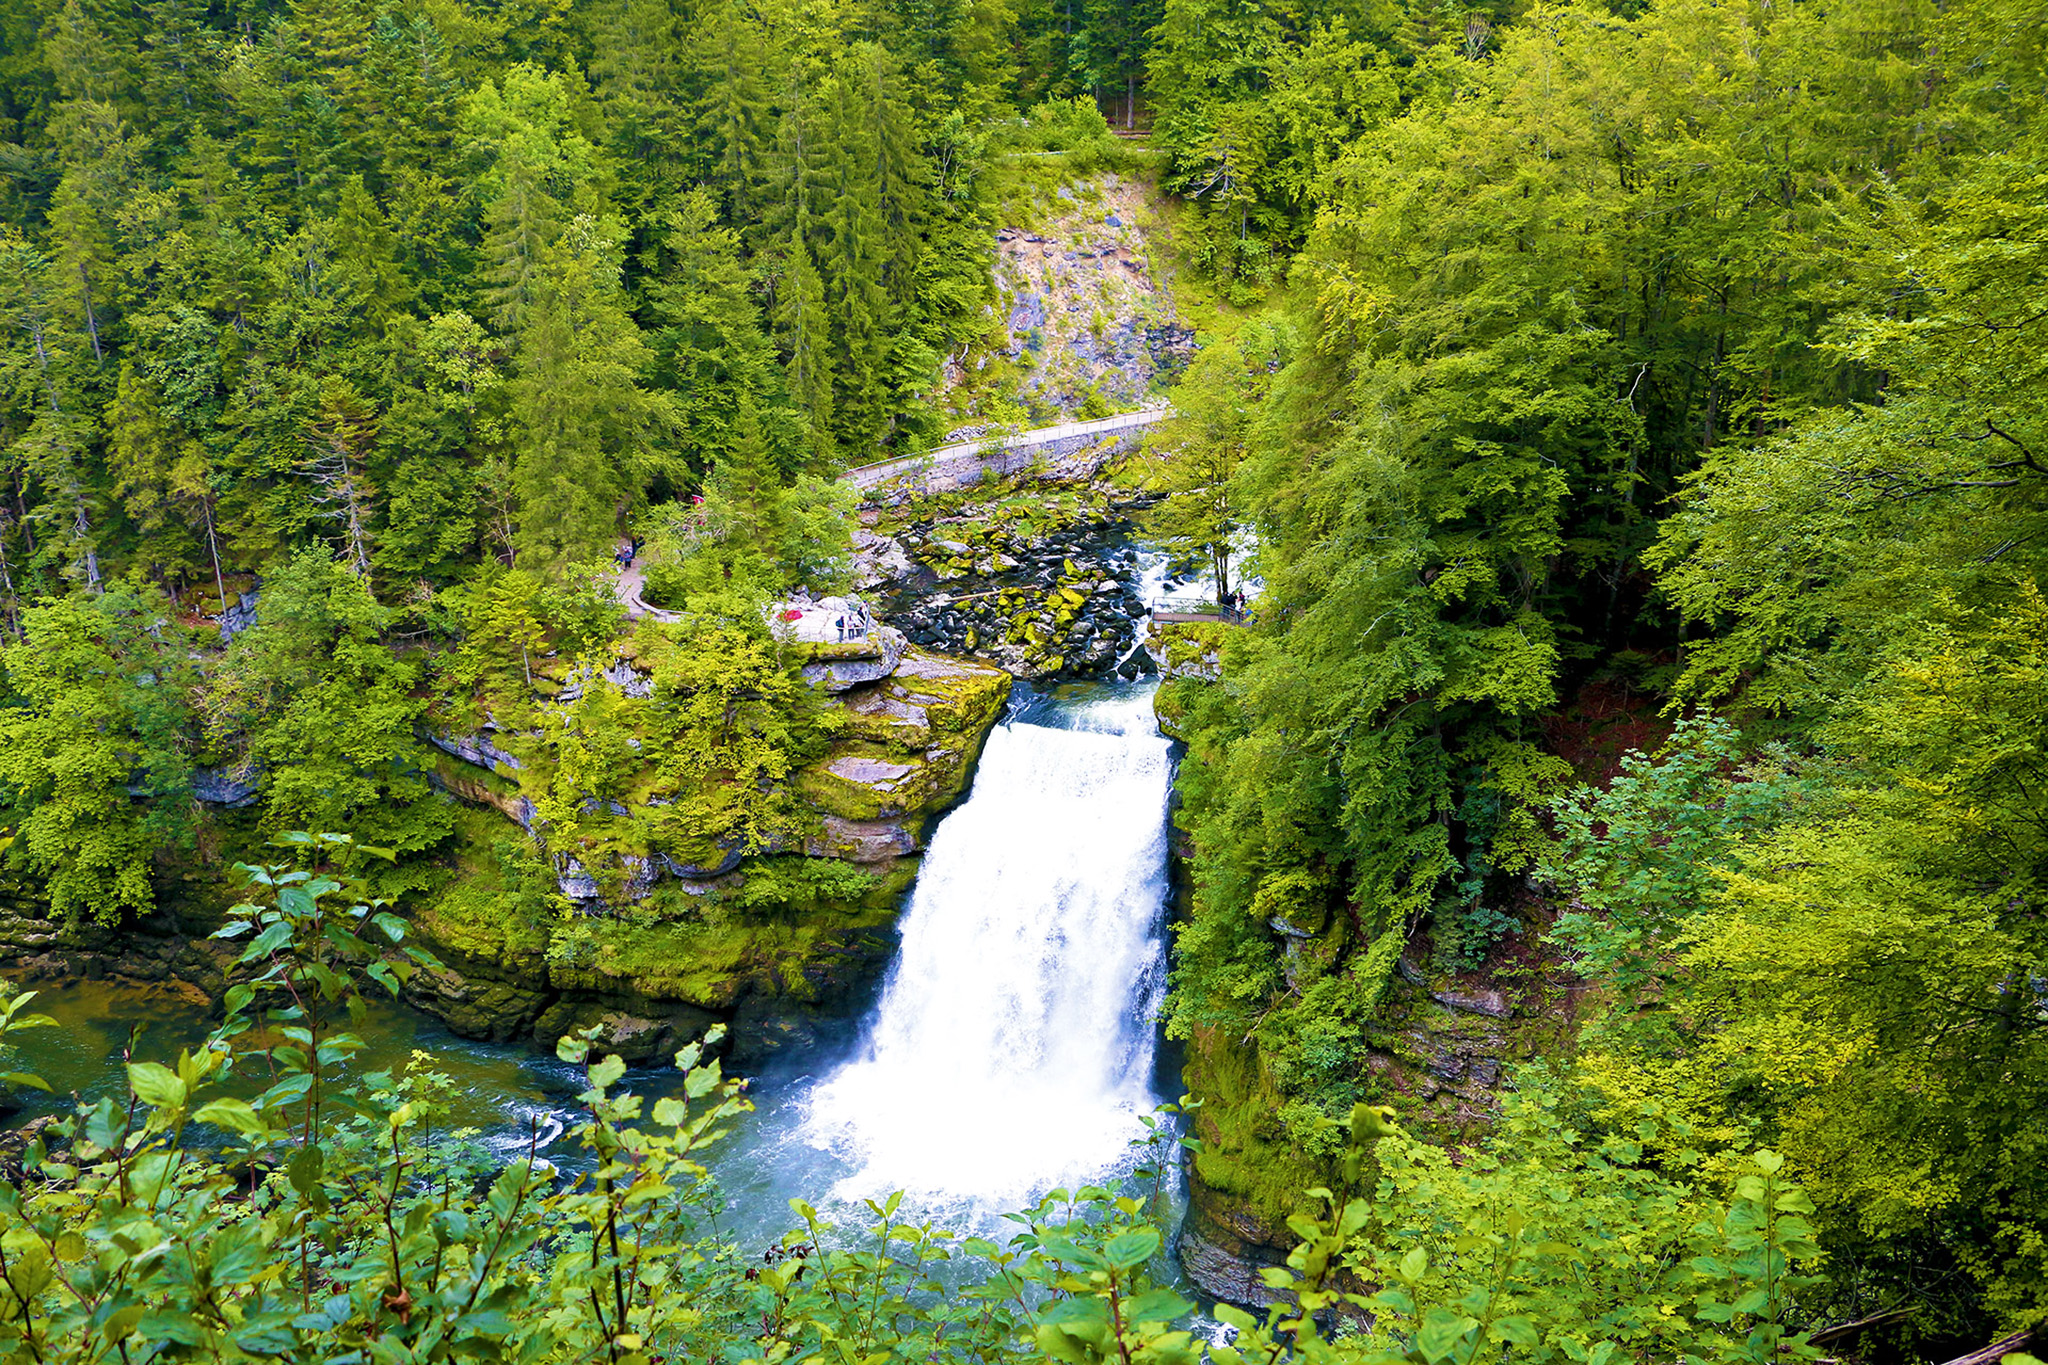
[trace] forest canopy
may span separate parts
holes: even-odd
[[[59,925],[134,925],[159,909],[174,867],[222,886],[233,855],[347,829],[374,853],[344,879],[252,862],[247,971],[353,1000],[429,889],[477,868],[434,738],[489,731],[506,745],[470,803],[518,812],[514,896],[541,901],[578,855],[609,895],[658,829],[694,871],[788,845],[792,776],[839,732],[762,620],[780,594],[847,583],[857,512],[842,470],[946,438],[948,390],[1005,328],[995,240],[1028,188],[1117,167],[1159,204],[1158,269],[1185,301],[1201,343],[1132,477],[1143,535],[1257,601],[1160,689],[1157,709],[1183,745],[1175,814],[1188,873],[1164,1028],[1186,1045],[1192,1181],[1294,1251],[1272,1283],[1297,1295],[1212,1360],[1773,1362],[1820,1357],[1811,1332],[1876,1319],[1865,1350],[1936,1360],[2048,1320],[2048,114],[2048,23],[2029,0],[1631,0],[1445,5],[1426,0],[422,0],[0,0],[0,788],[7,866]],[[364,1078],[348,1121],[296,1109],[330,1060],[309,1036],[267,1101],[200,1100],[226,1045],[129,1075],[135,1102],[66,1119],[75,1157],[39,1191],[2,1193],[0,1343],[271,1358],[337,1331],[372,1358],[504,1357],[528,1308],[573,1352],[622,1360],[659,1338],[713,1360],[1041,1355],[1072,1365],[1188,1365],[1201,1351],[1145,1268],[1164,1243],[1143,1200],[1109,1193],[1026,1223],[1029,1292],[977,1320],[932,1317],[890,1258],[946,1239],[889,1227],[798,1289],[794,1264],[739,1278],[694,1223],[695,1151],[732,1109],[701,1048],[682,1061],[695,1108],[641,1108],[583,1038],[591,1182],[556,1191],[531,1160],[485,1173],[426,1139],[431,1076]],[[1503,1108],[1462,1128],[1393,1080],[1399,993],[1530,1002],[1556,1030],[1517,1038]],[[595,1229],[634,1223],[689,1275],[647,1278]],[[439,1209],[381,1169],[373,1138],[467,1196]],[[211,1257],[120,1240],[169,1209]],[[239,1167],[187,1159],[187,1122],[233,1134]],[[631,621],[618,572],[643,539],[647,620]],[[582,1221],[550,1260],[535,1209]],[[890,1311],[844,1318],[855,1285]],[[226,1026],[255,1027],[253,987]]]

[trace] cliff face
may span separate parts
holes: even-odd
[[[1204,1149],[1189,1164],[1190,1206],[1179,1247],[1184,1267],[1196,1284],[1217,1299],[1256,1306],[1269,1301],[1258,1270],[1283,1263],[1295,1240],[1285,1225],[1303,1190],[1331,1182],[1330,1158],[1281,1113],[1294,1100],[1252,1039],[1232,1029],[1200,1029],[1188,1042],[1183,1077],[1187,1090],[1203,1102],[1193,1125]],[[1561,1002],[1544,989],[1510,983],[1508,972],[1456,980],[1432,979],[1407,956],[1360,1036],[1362,1095],[1395,1108],[1404,1126],[1416,1135],[1454,1146],[1479,1139],[1497,1112],[1509,1065],[1552,1053],[1565,1043],[1569,1025]]]
[[[947,360],[943,398],[963,422],[949,439],[974,439],[1021,415],[1033,423],[1099,416],[1144,405],[1186,367],[1195,350],[1196,332],[1181,315],[1156,233],[1162,208],[1157,190],[1140,179],[1108,173],[1049,189],[1042,197],[1006,204],[995,241],[994,277],[999,302],[984,344]]]
[[[1434,964],[1428,939],[1396,927],[1388,937],[1360,939],[1343,916],[1297,917],[1275,917],[1264,926],[1285,996],[1313,986],[1329,1006],[1324,1047],[1343,1054],[1339,1098],[1311,1090],[1290,1070],[1280,1043],[1262,1035],[1269,1016],[1198,1023],[1188,1031],[1183,1070],[1183,1087],[1200,1102],[1191,1123],[1201,1148],[1187,1163],[1190,1203],[1178,1248],[1183,1266],[1196,1286],[1219,1300],[1255,1307],[1272,1301],[1259,1271],[1283,1262],[1297,1240],[1286,1225],[1290,1215],[1315,1212],[1301,1192],[1336,1184],[1342,1119],[1354,1100],[1391,1106],[1405,1130],[1426,1140],[1457,1147],[1480,1140],[1497,1113],[1512,1064],[1565,1052],[1573,1043],[1576,983],[1543,954],[1534,931],[1505,940],[1479,969],[1452,972]],[[1154,698],[1164,730],[1175,734],[1193,690],[1207,685],[1216,628],[1203,627],[1161,641],[1162,669],[1171,676]],[[1177,879],[1187,888],[1195,852],[1182,832],[1173,845]],[[1532,925],[1546,916],[1547,908],[1534,901],[1515,910]]]
[[[927,653],[885,628],[871,644],[823,647],[801,669],[827,710],[828,749],[788,780],[795,815],[781,836],[749,857],[736,848],[642,850],[609,884],[624,890],[607,901],[587,868],[542,859],[529,835],[534,757],[512,735],[434,733],[435,784],[461,808],[447,859],[424,892],[407,899],[414,941],[432,949],[447,966],[414,977],[408,998],[466,1036],[550,1045],[564,1033],[599,1024],[609,1045],[631,1061],[667,1055],[717,1021],[729,1025],[734,1061],[753,1064],[859,1014],[893,951],[894,923],[933,818],[960,796],[1008,694],[1011,677],[1001,669]],[[234,949],[207,939],[235,890],[224,868],[236,859],[215,847],[190,864],[169,868],[159,912],[120,929],[52,923],[30,888],[0,900],[0,952],[11,973],[45,981],[114,976],[214,998],[224,989]],[[250,842],[255,812],[220,809],[209,835]],[[626,660],[613,684],[629,690],[640,684]]]
[[[929,823],[964,791],[987,734],[999,717],[1011,679],[1001,670],[926,653],[884,627],[870,644],[823,647],[803,670],[834,712],[830,750],[791,777],[798,813],[788,832],[752,857],[735,848],[693,864],[656,849],[632,860],[623,895],[608,903],[584,869],[556,870],[559,892],[573,907],[570,914],[537,912],[511,879],[478,865],[416,916],[417,930],[450,966],[415,978],[410,998],[466,1035],[501,1039],[528,1036],[545,1046],[569,1030],[601,1024],[608,1043],[631,1061],[663,1055],[717,1021],[730,1025],[736,1061],[755,1063],[858,1012],[891,954],[896,911],[916,872]],[[517,799],[492,787],[491,756],[474,739],[440,746],[470,771],[444,775],[446,789],[486,809],[518,817]]]

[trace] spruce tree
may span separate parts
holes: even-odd
[[[556,562],[603,553],[655,473],[682,474],[656,440],[673,425],[666,396],[643,391],[639,381],[652,356],[627,308],[620,284],[619,228],[586,215],[574,220],[542,262],[527,323],[518,336],[518,374],[512,386],[518,453],[513,475],[520,505],[516,543],[521,561]]]

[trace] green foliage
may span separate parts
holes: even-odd
[[[1596,1139],[1564,1121],[1557,1097],[1539,1084],[1510,1100],[1486,1150],[1454,1165],[1448,1153],[1387,1129],[1383,1116],[1361,1105],[1352,1118],[1350,1169],[1368,1178],[1365,1196],[1342,1203],[1326,1189],[1327,1216],[1293,1221],[1300,1242],[1284,1268],[1264,1271],[1269,1286],[1290,1295],[1259,1321],[1235,1308],[1217,1310],[1239,1335],[1212,1355],[1224,1365],[1279,1359],[1290,1335],[1297,1358],[1368,1365],[1465,1365],[1481,1359],[1592,1362],[1659,1355],[1697,1364],[1818,1359],[1821,1353],[1796,1326],[1806,1296],[1823,1282],[1810,1271],[1820,1252],[1806,1216],[1814,1205],[1784,1174],[1784,1157],[1763,1148],[1747,1154],[1716,1180],[1695,1152],[1677,1151],[1661,1166],[1645,1159],[1645,1143],[1667,1135],[1682,1142],[1686,1128],[1645,1112],[1637,1136]],[[1330,1339],[1316,1320],[1325,1309],[1370,1313],[1367,1331]]]
[[[826,904],[855,903],[884,884],[881,878],[867,869],[835,859],[807,858],[762,858],[750,864],[746,877],[729,896],[730,905],[747,914]]]
[[[820,592],[844,586],[851,569],[850,516],[857,497],[848,486],[804,474],[785,484],[760,462],[759,438],[745,437],[713,474],[701,499],[665,507],[650,528],[646,574],[649,594],[654,601],[736,624],[758,620],[769,603],[794,587]]]
[[[155,853],[191,842],[192,768],[190,720],[196,683],[183,630],[168,618],[167,604],[148,590],[123,586],[98,597],[52,599],[24,613],[22,639],[0,651],[10,693],[6,709],[0,711],[0,771],[11,829],[9,856],[43,879],[54,913],[67,921],[87,917],[109,924],[151,910],[156,902],[150,874]]]
[[[10,984],[0,983],[0,1066],[13,1063],[18,1046],[7,1040],[14,1034],[42,1027],[56,1027],[55,1021],[46,1015],[26,1013],[26,1007],[38,996],[36,991],[17,991]],[[0,1097],[18,1086],[48,1091],[50,1086],[38,1076],[8,1069],[0,1074]]]
[[[351,1349],[378,1357],[462,1361],[674,1358],[804,1359],[845,1350],[861,1360],[904,1351],[932,1360],[1010,1362],[1044,1349],[1064,1360],[1190,1365],[1200,1354],[1176,1323],[1192,1306],[1150,1278],[1163,1241],[1142,1200],[1098,1187],[1053,1193],[1026,1214],[1007,1247],[897,1219],[901,1194],[870,1203],[871,1228],[841,1232],[798,1200],[795,1231],[750,1270],[708,1230],[715,1199],[700,1156],[749,1105],[708,1054],[721,1030],[677,1054],[678,1087],[652,1101],[619,1088],[626,1065],[571,1036],[558,1049],[585,1077],[573,1139],[587,1169],[568,1178],[530,1150],[492,1169],[439,1120],[440,1079],[423,1063],[402,1074],[354,1075],[349,1060],[361,1044],[336,1018],[361,1007],[357,970],[391,992],[428,957],[403,945],[404,925],[343,875],[246,867],[260,902],[238,907],[225,936],[247,939],[240,962],[255,975],[230,993],[228,1019],[204,1046],[169,1063],[130,1060],[125,1098],[105,1097],[42,1131],[26,1154],[34,1179],[0,1189],[0,1269],[10,1310],[0,1321],[0,1346],[32,1359],[311,1359]],[[343,837],[293,835],[286,840],[320,862],[379,856]],[[34,1023],[13,996],[0,1009],[0,1034]],[[236,1079],[270,1082],[252,1101],[234,1094]]]
[[[1570,897],[1570,908],[1555,921],[1552,934],[1573,954],[1578,971],[1614,992],[1618,1009],[1635,1009],[1658,999],[1697,931],[1692,919],[1718,887],[1714,869],[1731,865],[1746,838],[1766,834],[1823,794],[1824,781],[1780,745],[1747,754],[1734,727],[1716,718],[1683,720],[1656,761],[1638,753],[1623,759],[1621,773],[1603,790],[1582,786],[1560,797],[1552,807],[1559,837],[1538,872]]]
[[[436,846],[453,827],[446,805],[428,786],[424,748],[414,729],[425,708],[416,691],[421,664],[394,653],[384,639],[396,615],[373,599],[366,583],[323,550],[309,549],[297,555],[266,583],[257,625],[237,636],[207,687],[206,700],[208,739],[241,771],[261,776],[265,796],[263,822],[267,829],[351,827],[404,855]]]
[[[539,764],[522,776],[522,788],[534,805],[534,830],[559,865],[573,858],[608,899],[619,900],[634,865],[659,856],[699,877],[729,866],[732,859],[782,846],[797,830],[798,807],[791,775],[820,752],[828,733],[824,709],[756,619],[751,630],[696,617],[681,625],[641,629],[636,660],[650,675],[644,695],[631,695],[590,659],[571,674],[579,690],[573,699],[540,710]]]
[[[2039,578],[2044,489],[2039,393],[2042,321],[2028,303],[2048,276],[2039,241],[2041,173],[2032,160],[2044,136],[2036,129],[2015,148],[1972,158],[1924,201],[1886,192],[1856,224],[1872,281],[1827,340],[1826,353],[1895,376],[1883,406],[1838,408],[1814,414],[1781,436],[1715,454],[1691,482],[1651,557],[1679,608],[1714,631],[1688,658],[1683,690],[1704,699],[1739,694],[1745,705],[1811,723],[1856,684],[1902,634],[1910,634],[1947,601],[2011,602]],[[1898,295],[1918,301],[1902,316],[1880,302]]]
[[[1150,60],[1150,88],[1157,107],[1157,136],[1171,156],[1170,184],[1190,202],[1179,245],[1197,267],[1220,280],[1230,301],[1243,304],[1259,297],[1281,271],[1277,250],[1297,245],[1344,149],[1400,110],[1400,92],[1389,55],[1360,30],[1351,5],[1223,5],[1207,0],[1166,0]]]
[[[1141,524],[1148,537],[1170,554],[1175,572],[1204,571],[1220,596],[1233,590],[1231,571],[1245,517],[1233,480],[1246,454],[1251,424],[1274,370],[1285,359],[1284,337],[1276,327],[1254,326],[1233,340],[1204,347],[1175,389],[1175,417],[1147,435],[1146,457],[1138,473],[1140,488],[1161,498],[1147,510]]]
[[[788,781],[793,770],[818,753],[825,733],[816,696],[763,634],[711,627],[664,644],[648,656],[653,671],[652,730],[660,746],[656,772],[675,791],[676,801],[657,812],[657,827],[757,854],[788,828],[794,811]]]
[[[1192,917],[1180,927],[1169,1028],[1190,1040],[1197,1084],[1227,1098],[1199,1168],[1269,1217],[1279,1204],[1248,1166],[1285,1164],[1267,1114],[1324,1148],[1379,1004],[1374,948],[1426,929],[1440,969],[1485,970],[1543,912],[1529,870],[1561,901],[1555,935],[1605,1007],[1579,1065],[1617,1126],[1655,1100],[1723,1151],[1761,1135],[1797,1171],[1847,1262],[1839,1305],[1914,1295],[1919,1257],[1956,1270],[1913,1330],[1971,1335],[2039,1313],[2038,1075],[2033,702],[2041,533],[2039,115],[2013,105],[2002,83],[2044,66],[2013,5],[1964,15],[1882,5],[1742,12],[1674,0],[1628,10],[1568,5],[1519,15],[1379,10],[1332,21],[1271,7],[1170,7],[1155,50],[1161,126],[1189,192],[1200,187],[1211,268],[1255,290],[1265,244],[1293,245],[1295,343],[1252,417],[1231,498],[1257,532],[1266,595],[1211,682],[1177,679],[1168,706],[1187,748],[1178,818],[1194,846]],[[1279,75],[1314,48],[1369,40],[1399,95],[1334,152],[1297,213],[1276,192]],[[1552,711],[1612,706],[1624,685],[1674,676],[1679,703],[1725,702],[1775,748],[1701,717],[1659,759],[1632,758],[1612,786],[1557,797],[1575,722]],[[1344,118],[1361,110],[1324,85],[1320,110]],[[1483,1344],[1437,1333],[1438,1358]],[[1959,59],[1983,79],[1935,76]]]
[[[1828,729],[1830,741],[1858,769],[1840,782],[1839,804],[1788,824],[1733,860],[1688,960],[1692,1009],[1714,1032],[1696,1066],[1722,1065],[1728,1092],[1763,1078],[1786,1152],[1807,1170],[1829,1220],[1874,1240],[1934,1233],[1980,1284],[1994,1313],[2039,1314],[2048,1194],[2041,1181],[2048,1054],[2038,985],[2048,954],[2038,911],[2039,775],[2048,740],[2041,688],[2048,665],[2048,608],[2033,594],[2013,611],[1955,611],[1932,631],[1897,643],[1883,670]]]
[[[441,662],[442,678],[457,699],[473,699],[504,728],[522,728],[534,704],[537,674],[544,679],[549,658],[591,658],[608,645],[624,617],[609,568],[587,563],[548,576],[524,569],[503,570],[487,565],[469,582],[448,594],[461,617],[462,644]]]

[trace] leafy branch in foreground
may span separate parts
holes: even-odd
[[[404,1073],[351,1071],[369,987],[395,995],[430,955],[404,945],[405,922],[363,892],[357,866],[388,854],[339,835],[291,834],[282,841],[318,868],[243,867],[254,898],[234,910],[223,936],[247,938],[223,1023],[203,1045],[166,1063],[129,1057],[126,1097],[105,1096],[42,1130],[25,1152],[21,1185],[0,1187],[0,1361],[595,1361],[631,1365],[664,1360],[873,1362],[905,1352],[935,1360],[1010,1361],[1073,1298],[1107,1305],[1120,1362],[1189,1360],[1187,1334],[1170,1326],[1191,1307],[1148,1278],[1162,1242],[1137,1201],[1098,1187],[1048,1196],[1008,1247],[896,1219],[901,1195],[873,1205],[874,1227],[842,1233],[799,1204],[803,1226],[750,1271],[709,1226],[716,1199],[701,1156],[750,1103],[712,1057],[720,1030],[676,1054],[681,1086],[651,1102],[620,1088],[626,1064],[594,1053],[588,1036],[563,1039],[558,1054],[584,1070],[568,1152],[550,1159],[536,1131],[508,1160],[494,1159],[444,1122],[447,1081],[419,1056]],[[0,1002],[0,1030],[32,1026],[18,995]]]
[[[1645,1107],[1636,1138],[1592,1138],[1574,1128],[1538,1072],[1526,1071],[1485,1151],[1461,1155],[1415,1140],[1387,1123],[1390,1111],[1360,1104],[1354,1111],[1345,1171],[1365,1193],[1343,1202],[1328,1190],[1311,1191],[1329,1211],[1290,1224],[1301,1240],[1284,1267],[1264,1272],[1269,1288],[1285,1297],[1261,1319],[1224,1306],[1216,1314],[1238,1332],[1231,1346],[1210,1352],[1217,1365],[1275,1365],[1283,1358],[1350,1365],[1477,1365],[1481,1361],[1603,1365],[1676,1359],[1688,1365],[1758,1365],[1814,1360],[1822,1354],[1796,1326],[1802,1294],[1824,1283],[1809,1271],[1820,1252],[1806,1219],[1814,1205],[1783,1176],[1783,1158],[1768,1150],[1753,1151],[1719,1172],[1684,1146],[1689,1130]],[[1365,1328],[1332,1338],[1332,1322]]]
[[[404,946],[405,922],[362,893],[357,865],[389,854],[335,834],[286,838],[317,870],[244,866],[253,896],[222,934],[247,938],[224,1022],[204,1044],[166,1064],[129,1056],[126,1095],[84,1104],[30,1142],[19,1186],[0,1185],[0,1361],[551,1362],[878,1365],[891,1359],[992,1364],[1043,1358],[1065,1365],[1197,1365],[1206,1346],[1191,1330],[1194,1306],[1157,1279],[1167,1248],[1156,1215],[1170,1158],[1200,1145],[1162,1118],[1149,1123],[1131,1194],[1101,1184],[1047,1194],[1004,1243],[903,1218],[901,1193],[867,1204],[868,1226],[842,1229],[799,1199],[796,1228],[749,1266],[712,1228],[718,1200],[702,1156],[750,1102],[712,1056],[720,1030],[676,1054],[680,1087],[651,1101],[624,1089],[625,1062],[593,1051],[591,1034],[562,1039],[557,1054],[584,1074],[567,1150],[549,1157],[536,1130],[505,1160],[445,1123],[446,1080],[421,1055],[401,1074],[351,1071],[368,986],[393,994],[432,956]],[[1222,1307],[1237,1344],[1209,1350],[1220,1365],[1276,1365],[1282,1353],[1344,1365],[1681,1359],[1691,1365],[1776,1365],[1818,1355],[1793,1326],[1815,1248],[1803,1217],[1811,1207],[1768,1151],[1729,1172],[1684,1149],[1686,1126],[1646,1111],[1637,1139],[1583,1137],[1533,1073],[1488,1149],[1462,1159],[1409,1139],[1368,1106],[1353,1113],[1341,1196],[1319,1189],[1329,1216],[1295,1223],[1302,1245],[1268,1280],[1285,1299],[1261,1321]],[[31,1026],[23,996],[0,1001],[0,1033]],[[1328,1322],[1368,1314],[1370,1332],[1332,1337]],[[1732,1177],[1732,1201],[1710,1191]]]

